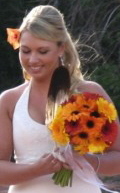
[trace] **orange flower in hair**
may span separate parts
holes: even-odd
[[[7,28],[7,33],[8,37],[7,40],[13,47],[15,49],[19,48],[19,43],[20,33],[19,29]]]

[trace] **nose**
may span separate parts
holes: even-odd
[[[37,53],[33,52],[29,55],[29,63],[31,64],[35,64],[39,62],[39,57]]]

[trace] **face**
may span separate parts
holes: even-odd
[[[56,42],[49,41],[37,38],[27,31],[22,33],[20,41],[20,45],[19,54],[20,62],[22,66],[26,71],[33,79],[37,79],[44,80],[51,78],[53,72],[57,67],[59,64],[59,57],[63,55],[64,49],[63,45],[59,46],[58,46]]]

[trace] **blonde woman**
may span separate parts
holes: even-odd
[[[47,127],[45,124],[46,105],[49,98],[54,103],[61,91],[68,93],[76,89],[81,92],[90,91],[104,96],[106,99],[111,101],[109,97],[100,85],[94,82],[84,80],[80,71],[80,63],[77,51],[65,24],[62,14],[55,8],[51,6],[38,6],[33,8],[24,19],[19,29],[20,33],[19,42],[19,58],[25,77],[29,80],[17,87],[6,91],[1,94],[0,101],[0,185],[10,185],[8,192],[11,193],[68,193],[100,193],[101,191],[98,187],[79,178],[74,173],[72,187],[62,187],[55,185],[52,179],[52,175],[63,167],[68,168],[70,167],[68,163],[64,163],[59,159],[54,157],[53,151],[54,147],[54,143],[51,137]],[[110,151],[98,157],[94,155],[84,155],[85,158],[98,173],[108,175],[115,175],[120,173],[120,168],[119,164],[120,158],[120,133],[118,132],[117,138]],[[15,159],[15,163],[9,162],[13,149],[14,151]]]

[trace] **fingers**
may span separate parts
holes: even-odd
[[[50,163],[54,158],[54,156],[52,154],[48,153],[49,154],[45,154],[41,157],[45,159],[47,159]]]
[[[52,167],[57,168],[55,169],[59,170],[63,167],[67,169],[71,169],[71,166],[70,168],[69,164],[66,163],[65,160],[62,160],[56,157],[54,157],[54,154],[47,154],[46,157],[48,158],[48,162],[51,162]]]
[[[55,172],[59,171],[62,167],[62,162],[61,162],[58,160],[53,160],[51,161],[53,168],[54,172]]]
[[[52,153],[50,154],[46,154],[41,157],[44,158],[48,160],[49,162],[53,162],[53,163],[59,160],[61,163],[62,162],[64,162],[60,159],[59,159],[59,155],[58,157],[56,156],[54,156],[56,155]]]
[[[57,167],[58,165],[58,168],[62,167],[62,162],[55,157],[54,156],[53,154],[46,154],[43,156],[42,157],[44,160],[45,158],[46,164],[49,164],[53,167]]]
[[[51,165],[61,164],[62,166],[62,162],[56,158],[53,158],[51,162],[53,164]]]
[[[67,169],[71,169],[72,168],[68,165],[70,164],[66,164],[68,163],[62,161],[56,157],[55,158],[53,154],[46,154],[41,158],[44,158],[46,160],[46,164],[50,166],[49,167],[53,170],[51,171],[55,172],[59,171],[62,167]]]
[[[71,168],[67,163],[63,163],[63,167],[66,169],[71,169]]]

